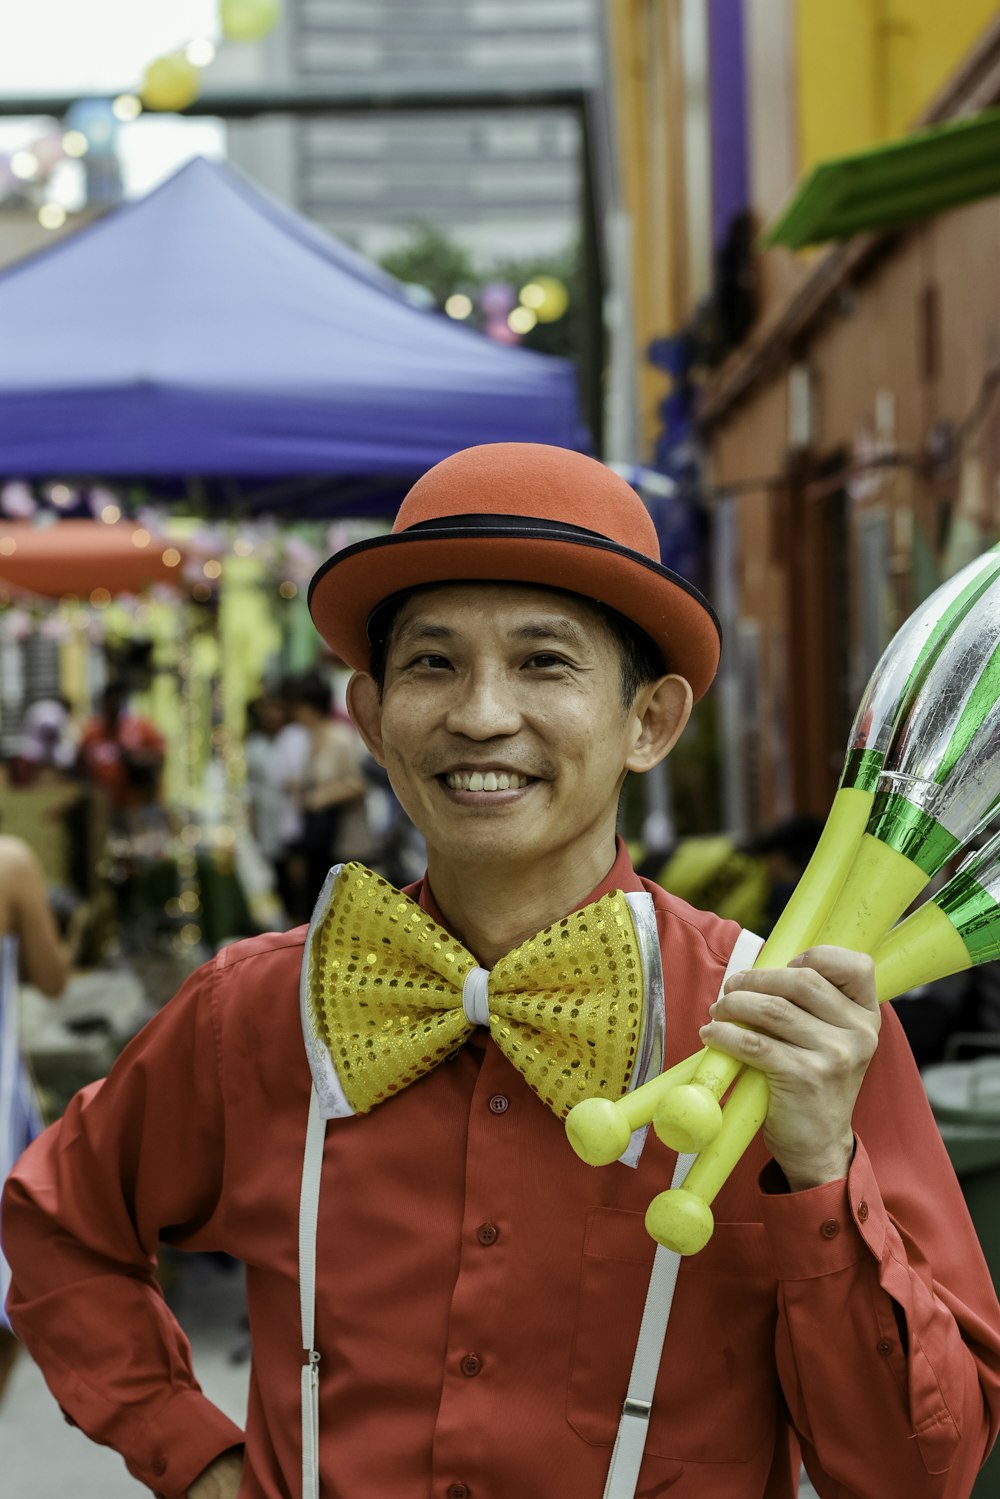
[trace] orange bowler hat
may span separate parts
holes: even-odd
[[[696,700],[704,694],[716,673],[721,645],[719,623],[710,605],[690,583],[661,564],[657,532],[643,502],[627,482],[598,461],[567,448],[527,443],[496,443],[464,449],[439,462],[414,484],[402,503],[391,532],[341,549],[318,570],[309,588],[309,608],[320,635],[342,660],[359,671],[368,669],[371,641],[369,626],[373,613],[393,596],[419,587],[451,582],[499,581],[534,585],[572,592],[617,612],[640,628],[658,646],[668,670],[688,678]]]

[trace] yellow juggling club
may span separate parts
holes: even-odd
[[[791,899],[753,967],[785,967],[798,953],[819,940],[866,950],[880,939],[931,876],[869,831],[875,793],[887,755],[924,682],[948,644],[959,637],[968,652],[973,611],[978,624],[984,600],[998,591],[994,586],[1000,574],[1000,555],[994,548],[939,588],[907,621],[884,652],[868,684],[853,727],[839,789],[818,846]],[[654,1117],[655,1131],[666,1144],[679,1151],[705,1150],[722,1126],[721,1100],[743,1065],[715,1049],[708,1049],[691,1082],[665,1092]]]
[[[970,967],[1000,957],[1000,834],[996,834],[982,849],[972,852],[963,862],[954,876],[939,892],[888,934],[875,953],[877,991],[880,1002]]]
[[[881,1004],[904,992],[1000,956],[1000,838],[998,834],[981,850],[970,855],[945,887],[893,930],[879,945],[874,953],[876,989]],[[682,1188],[660,1193],[649,1206],[646,1216],[647,1229],[655,1240],[683,1255],[695,1254],[710,1240],[714,1225],[710,1205],[767,1117],[768,1087],[765,1077],[753,1068],[744,1070],[723,1110],[723,1126],[713,1143],[695,1160]]]
[[[1000,802],[1000,605],[995,587],[987,587],[975,600],[974,618],[967,612],[944,641],[902,707],[882,769],[872,813],[847,877],[817,940],[865,952],[879,949],[889,930],[935,872],[991,818]],[[726,1108],[724,1131],[709,1155],[693,1164],[680,1197],[668,1191],[653,1201],[647,1221],[655,1238],[686,1253],[696,1252],[712,1233],[709,1204],[766,1116],[768,1089],[763,1075],[747,1069]],[[957,894],[916,916],[912,927],[883,952],[880,998],[892,997],[896,981],[912,985],[969,966],[976,933],[993,919],[995,897],[963,868]],[[975,864],[974,873],[990,866]]]

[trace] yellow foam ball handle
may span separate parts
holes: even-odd
[[[766,1078],[754,1069],[747,1069],[738,1080],[723,1111],[723,1126],[716,1138],[695,1160],[682,1186],[660,1194],[651,1203],[646,1216],[647,1229],[658,1242],[682,1255],[697,1253],[711,1238],[714,1225],[710,1205],[744,1153],[766,1116],[769,1093]]]
[[[678,1063],[617,1100],[597,1097],[583,1100],[570,1110],[565,1122],[567,1136],[576,1154],[588,1165],[598,1166],[611,1164],[623,1154],[633,1131],[649,1123],[660,1100],[668,1090],[690,1079],[705,1053],[703,1049]]]
[[[645,1216],[645,1224],[648,1232],[659,1244],[683,1256],[697,1253],[707,1245],[714,1230],[714,1220],[710,1207],[694,1193],[682,1187],[661,1193],[651,1201]]]
[[[718,1096],[702,1082],[697,1080],[674,1088],[659,1107],[653,1118],[653,1127],[659,1138],[671,1148],[679,1152],[698,1152],[706,1148],[718,1135],[722,1126],[723,1115]]]

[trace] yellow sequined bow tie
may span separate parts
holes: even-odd
[[[554,924],[508,953],[488,972],[477,965],[475,957],[401,892],[360,864],[348,864],[337,872],[328,908],[310,929],[304,973],[303,1006],[308,1042],[320,1043],[328,1054],[352,1112],[364,1113],[433,1069],[461,1045],[476,1024],[488,1024],[493,1039],[542,1100],[560,1117],[585,1096],[618,1097],[626,1091],[638,1055],[643,1019],[643,964],[627,897],[618,890]]]

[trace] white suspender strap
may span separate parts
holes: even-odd
[[[315,1347],[315,1296],[318,1210],[326,1124],[321,1116],[316,1089],[311,1088],[299,1207],[299,1288],[303,1363],[301,1373],[302,1474],[302,1499],[319,1499],[319,1481],[318,1368],[320,1356]]]
[[[634,1499],[643,1457],[657,1376],[680,1265],[680,1255],[659,1245],[655,1254],[628,1387],[602,1499]],[[743,929],[735,944],[720,987],[720,994],[730,975],[752,965],[762,945],[762,939]],[[678,1155],[671,1184],[672,1189],[681,1186],[695,1158],[693,1154]]]

